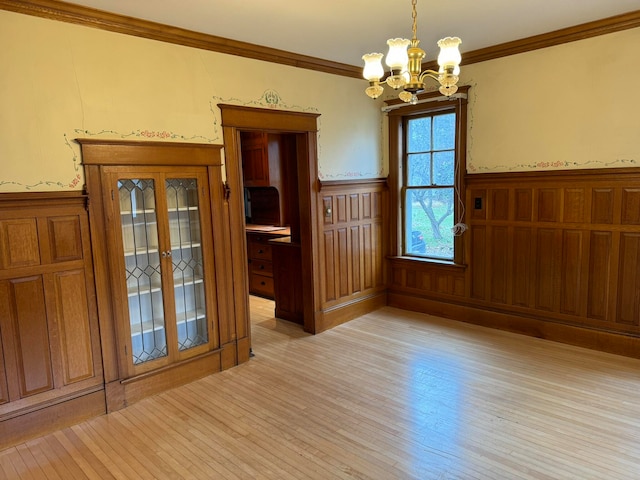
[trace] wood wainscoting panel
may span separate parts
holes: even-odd
[[[471,297],[480,300],[484,300],[486,295],[487,275],[486,277],[487,267],[486,255],[487,241],[487,228],[484,226],[479,226],[470,232],[471,240],[471,260],[473,263],[471,270]]]
[[[391,257],[389,294],[394,306],[432,306],[440,302],[444,303],[441,313],[452,314],[463,310],[450,308],[451,304],[468,306],[473,311],[502,312],[510,318],[498,327],[535,335],[530,326],[545,324],[568,325],[584,332],[585,343],[597,349],[598,342],[587,341],[592,331],[607,332],[607,351],[616,351],[615,338],[620,338],[620,346],[629,338],[640,338],[640,168],[483,174],[466,175],[465,182],[467,187],[466,206],[468,228],[463,237],[465,257],[461,265],[455,266]],[[559,328],[548,328],[547,332],[560,332]],[[629,354],[629,350],[621,347],[620,353]]]
[[[7,357],[12,359],[17,367],[19,398],[23,398],[49,390],[54,389],[49,333],[45,303],[43,277],[39,275],[30,277],[7,280],[6,296],[2,294],[2,301],[7,303],[9,316],[7,324],[1,326],[10,334],[2,336],[10,346],[5,345]]]
[[[6,269],[26,267],[40,264],[40,253],[38,239],[37,222],[35,218],[19,218],[17,219],[9,219],[0,221],[0,268]]]
[[[384,260],[387,254],[387,243],[384,225],[387,189],[386,182],[380,179],[367,180],[322,182],[318,203],[323,210],[318,217],[323,219],[321,237],[324,244],[320,251],[324,254],[322,275],[323,295],[321,305],[324,312],[321,331],[361,314],[369,309],[382,304],[380,298],[385,298],[385,289]]]
[[[621,223],[628,225],[640,225],[640,188],[622,188],[622,209],[621,213],[622,217]]]
[[[48,225],[52,262],[61,262],[75,260],[83,259],[83,249],[80,222],[78,216],[57,216],[48,218]]]
[[[512,270],[507,281],[511,281],[512,295],[512,301],[513,305],[524,307],[529,307],[533,302],[531,296],[533,289],[531,288],[534,281],[532,274],[533,233],[533,229],[529,227],[513,227],[513,249]]]
[[[611,273],[612,251],[612,232],[595,231],[591,233],[589,257],[587,316],[587,317],[599,320],[605,320],[608,316],[608,298],[610,298]]]
[[[563,220],[566,223],[585,223],[585,204],[586,200],[585,196],[586,190],[585,188],[566,188],[564,191]]]
[[[490,287],[490,301],[494,303],[507,303],[508,291],[509,285],[508,281],[509,257],[507,254],[509,247],[509,232],[507,227],[497,225],[491,228],[490,253],[490,261],[492,274],[489,281]]]
[[[85,291],[86,279],[83,270],[58,272],[53,275],[55,297],[56,321],[58,325],[58,339],[60,347],[64,386],[93,377],[95,373],[94,368],[95,363],[92,348],[93,344],[88,315],[89,309]]]
[[[517,221],[530,222],[532,218],[533,196],[532,189],[516,188],[514,192],[515,201],[514,220]]]
[[[0,195],[0,242],[2,251],[0,261],[0,449],[25,439],[105,412],[104,381],[97,314],[96,297],[86,198],[81,192],[32,192]]]
[[[557,188],[539,188],[537,198],[537,220],[541,222],[558,222],[558,211],[559,197],[561,193],[561,189]]]
[[[581,315],[582,306],[586,304],[583,300],[582,276],[583,259],[588,259],[588,255],[584,255],[584,232],[579,230],[563,230],[562,253],[561,283],[560,296],[561,300],[560,307],[560,312],[575,315]]]
[[[640,233],[622,233],[620,240],[619,274],[617,308],[617,322],[625,325],[640,326]]]
[[[609,224],[613,223],[614,203],[614,189],[609,187],[594,187],[592,190],[592,200],[591,223],[596,224]]]

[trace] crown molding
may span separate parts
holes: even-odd
[[[211,35],[134,18],[55,0],[0,0],[0,9],[46,18],[154,40],[280,64],[354,78],[362,79],[362,67],[345,64]],[[571,42],[633,28],[640,27],[640,9],[631,12],[591,22],[485,48],[463,53],[463,65],[467,65]],[[424,64],[426,68],[434,69],[435,61]]]
[[[248,43],[196,32],[189,30],[131,17],[110,13],[95,9],[55,0],[0,0],[0,9],[41,17],[154,40],[259,60],[338,75],[357,78],[362,78],[362,68],[354,66]]]
[[[467,65],[544,48],[625,30],[640,27],[640,9],[631,12],[550,32],[468,52],[463,54],[463,63]]]

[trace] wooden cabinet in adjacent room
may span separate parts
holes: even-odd
[[[247,231],[247,238],[248,259],[249,267],[249,293],[271,299],[274,299],[273,267],[272,256],[272,247],[269,241],[273,239],[290,235],[290,230],[284,227],[277,230],[259,232]]]
[[[282,237],[269,242],[271,247],[273,262],[273,281],[275,305],[275,317],[303,324],[302,270],[301,249],[300,244],[292,243],[291,237]]]
[[[0,448],[37,434],[94,416],[105,412],[104,384],[100,346],[86,198],[78,192],[0,194]]]

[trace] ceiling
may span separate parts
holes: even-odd
[[[68,2],[119,14],[231,39],[352,65],[362,65],[361,54],[378,51],[386,54],[386,39],[396,37],[411,38],[411,0],[179,0],[73,0]],[[640,0],[480,0],[432,1],[420,0],[417,5],[417,36],[427,53],[427,59],[434,59],[437,54],[436,40],[446,36],[458,36],[462,39],[461,52],[467,52],[640,9]]]

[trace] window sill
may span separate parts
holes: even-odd
[[[441,267],[457,269],[464,269],[468,268],[466,264],[458,264],[450,261],[422,258],[410,256],[387,256],[388,259],[394,262],[402,263],[406,263],[421,264],[427,266]]]

